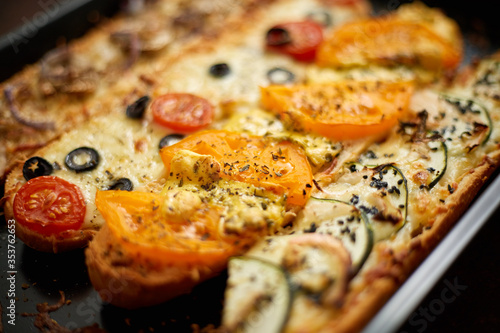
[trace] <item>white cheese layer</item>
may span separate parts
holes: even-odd
[[[99,229],[104,222],[95,205],[95,195],[97,190],[105,190],[120,178],[127,178],[131,180],[135,190],[145,190],[147,185],[163,177],[164,167],[159,154],[159,143],[162,137],[168,134],[168,130],[136,120],[129,119],[124,115],[118,116],[114,115],[94,119],[76,131],[69,132],[58,140],[47,146],[40,155],[50,163],[56,163],[61,170],[54,170],[52,175],[62,178],[79,187],[84,197],[86,206],[86,214],[82,229]],[[68,168],[65,164],[65,159],[68,153],[79,147],[89,147],[94,149],[98,152],[100,159],[99,163],[95,169],[78,173]]]

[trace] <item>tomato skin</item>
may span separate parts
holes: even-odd
[[[318,48],[316,63],[321,66],[342,67],[365,66],[369,64],[392,65],[396,64],[417,65],[430,70],[453,69],[460,64],[462,56],[461,45],[453,45],[450,41],[443,38],[426,26],[418,22],[409,22],[393,17],[380,19],[374,18],[348,23],[334,30],[331,36],[327,37]]]
[[[315,59],[317,49],[323,40],[323,29],[321,25],[313,21],[300,21],[298,22],[291,22],[279,24],[270,29],[266,37],[266,46],[268,50],[288,55],[298,61],[307,62],[313,62]],[[281,35],[281,42],[279,41],[280,37],[275,35]]]
[[[161,157],[168,173],[170,169],[170,163],[175,153],[181,150],[189,150],[199,154],[212,155],[221,165],[220,177],[250,183],[287,196],[287,204],[303,206],[309,198],[313,183],[311,167],[303,150],[291,142],[285,141],[277,142],[259,137],[249,136],[243,136],[238,133],[219,130],[208,130],[191,135],[171,146],[163,148],[160,152]]]
[[[261,102],[264,107],[278,114],[286,121],[297,129],[305,131],[312,131],[335,140],[343,140],[356,139],[385,132],[394,126],[408,107],[413,90],[413,83],[410,81],[396,82],[347,81],[327,84],[286,86],[272,86],[261,88],[262,96]]]
[[[65,180],[55,176],[40,176],[32,179],[22,186],[17,193],[14,199],[13,210],[14,208],[14,216],[17,222],[26,227],[43,235],[54,235],[69,230],[78,230],[83,223],[86,211],[86,207],[83,195],[77,186]]]
[[[219,222],[221,218],[221,208],[207,205],[201,207],[191,216],[185,216],[185,222],[169,221],[162,212],[167,208],[162,207],[165,198],[160,194],[156,193],[117,191],[97,191],[96,196],[96,204],[106,221],[106,225],[117,242],[123,245],[129,255],[136,256],[138,260],[148,260],[148,264],[155,264],[160,266],[171,265],[181,266],[188,265],[200,265],[211,267],[223,266],[230,256],[240,254],[243,248],[250,243],[255,242],[255,235],[248,235],[243,239],[234,235],[228,235],[222,232],[219,227]],[[196,221],[197,229],[193,231],[193,221]]]
[[[197,131],[206,127],[212,123],[214,116],[214,108],[206,99],[189,93],[170,93],[160,96],[155,99],[151,105],[152,112],[154,121],[161,125],[176,131],[185,133],[189,133]]]

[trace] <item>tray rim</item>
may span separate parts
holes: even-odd
[[[37,32],[42,27],[50,25],[64,17],[70,14],[74,11],[89,3],[90,3],[96,0],[74,0],[70,1],[66,1],[61,4],[59,8],[58,13],[48,18],[47,22],[43,26],[38,27]],[[28,27],[34,25],[30,22],[19,25],[15,27],[10,31],[0,35],[0,50],[4,50],[9,48],[12,46],[11,41],[8,36],[14,34],[19,35],[23,35],[22,31]]]

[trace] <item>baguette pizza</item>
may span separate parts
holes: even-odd
[[[285,0],[265,2],[244,2],[220,8],[203,17],[205,30],[192,29],[185,40],[178,38],[158,55],[146,55],[146,46],[163,40],[163,35],[138,34],[113,36],[128,45],[120,56],[128,68],[126,78],[104,74],[97,90],[80,97],[60,117],[69,117],[83,107],[93,119],[60,120],[67,128],[37,128],[17,117],[22,89],[12,83],[32,68],[4,84],[4,109],[21,127],[43,132],[34,145],[42,147],[27,156],[17,155],[14,136],[5,136],[9,146],[4,203],[6,217],[16,219],[18,238],[39,251],[59,252],[87,246],[85,253],[90,280],[105,302],[130,309],[155,305],[191,291],[196,285],[227,270],[228,278],[219,330],[225,332],[359,332],[456,222],[500,163],[499,55],[492,55],[459,72],[463,57],[462,38],[457,24],[438,10],[416,2],[380,16],[369,16],[370,3],[360,0]],[[72,101],[67,81],[64,89],[51,81],[51,96],[37,97],[48,103]],[[192,23],[193,8],[206,8],[179,4],[182,19]],[[135,17],[122,17],[110,24],[134,25]],[[150,7],[136,17],[164,13]],[[25,95],[23,103],[40,103],[36,96]],[[131,47],[139,37],[140,52]],[[152,6],[168,10],[162,1]],[[83,48],[74,54],[90,55]],[[128,288],[112,288],[117,282]]]

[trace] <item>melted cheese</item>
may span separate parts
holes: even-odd
[[[332,161],[335,156],[339,154],[342,148],[341,143],[335,142],[323,137],[310,133],[302,133],[286,130],[281,122],[272,114],[259,109],[254,109],[250,111],[238,113],[232,116],[223,127],[226,130],[231,131],[248,133],[254,135],[274,138],[279,139],[287,139],[297,144],[303,148],[309,160],[313,167],[319,168]]]
[[[51,163],[57,163],[60,169],[54,171],[52,175],[62,178],[78,186],[83,194],[87,209],[82,229],[99,229],[104,222],[95,205],[95,194],[97,190],[105,190],[121,177],[129,178],[132,182],[135,190],[146,190],[147,186],[157,181],[163,177],[164,167],[160,157],[158,145],[162,137],[168,134],[168,130],[136,120],[127,119],[124,115],[115,116],[97,118],[75,131],[70,132],[48,146],[44,148],[42,156]],[[91,147],[99,153],[100,161],[96,168],[92,170],[78,173],[68,168],[65,164],[66,155],[73,150],[80,147]]]
[[[197,202],[224,207],[223,222],[223,228],[227,233],[236,234],[243,234],[246,230],[263,231],[276,230],[281,227],[284,219],[286,198],[254,185],[228,179],[219,178],[220,164],[211,155],[202,155],[186,150],[181,150],[172,158],[170,173],[162,192],[167,198],[171,198],[169,208],[172,213],[183,218],[182,213],[189,214],[188,212]]]

